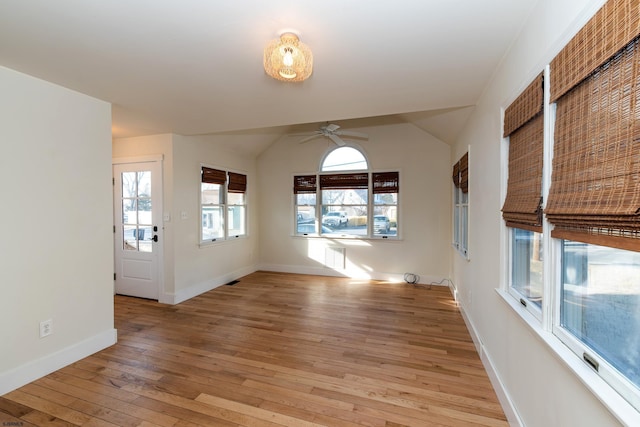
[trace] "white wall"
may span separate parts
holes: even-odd
[[[113,140],[113,157],[131,157],[160,154],[164,155],[163,166],[163,212],[170,215],[170,221],[164,223],[164,278],[165,288],[160,298],[161,302],[174,303],[180,302],[254,271],[257,264],[258,227],[256,218],[259,209],[257,205],[257,180],[254,156],[228,149],[224,136],[185,136],[166,134],[143,137],[117,139]],[[200,173],[201,163],[223,169],[246,173],[248,184],[248,237],[203,247],[199,247],[199,230],[200,222],[199,203]],[[182,213],[186,214],[186,219],[182,219]]]
[[[0,286],[2,290],[0,333],[0,395],[10,390],[114,343],[117,336],[113,327],[113,265],[111,155],[111,113],[109,104],[5,68],[0,67],[0,192],[2,199],[0,218],[3,228],[0,244]],[[39,322],[48,319],[53,319],[53,334],[39,339]]]
[[[257,263],[259,231],[256,218],[261,208],[257,203],[257,179],[255,161],[253,157],[237,153],[223,147],[224,136],[185,137],[175,135],[174,140],[174,188],[175,266],[176,300],[181,301],[255,271]],[[230,170],[247,174],[247,184],[248,236],[203,247],[198,246],[201,219],[199,208],[200,180],[201,163],[225,170]],[[187,212],[187,220],[178,219],[181,212]]]
[[[501,286],[506,254],[501,251],[501,235],[504,231],[501,216],[503,173],[501,169],[501,112],[542,69],[597,9],[603,2],[599,0],[541,0],[537,4],[527,25],[496,73],[453,149],[453,158],[457,158],[470,146],[470,261],[463,260],[457,255],[453,255],[453,280],[456,285],[462,308],[479,340],[480,350],[485,360],[489,362],[514,405],[521,422],[530,427],[541,426],[606,426],[619,425],[611,414],[544,342],[537,337],[494,290]]]
[[[268,270],[382,279],[401,279],[405,272],[418,273],[424,282],[449,277],[451,230],[450,146],[410,124],[387,121],[356,129],[369,135],[369,140],[359,143],[374,170],[398,170],[400,174],[400,215],[401,239],[397,241],[333,239],[294,237],[292,188],[294,174],[317,173],[323,155],[334,146],[325,139],[316,139],[303,145],[298,143],[299,138],[284,136],[258,157],[260,224],[260,255],[261,267]],[[328,244],[346,247],[347,269],[338,271],[324,267],[325,248]]]

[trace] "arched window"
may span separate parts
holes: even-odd
[[[320,167],[320,171],[324,172],[333,171],[358,170],[368,170],[368,163],[363,153],[354,147],[346,146],[342,146],[334,149],[325,156]]]
[[[329,151],[321,161],[318,173],[294,176],[295,216],[295,235],[319,235],[333,238],[337,237],[386,238],[398,236],[398,209],[399,175],[398,171],[388,172],[375,172],[370,170],[369,164],[363,152],[357,148],[350,146],[339,146]]]

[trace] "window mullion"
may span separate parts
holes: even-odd
[[[368,183],[369,181],[368,190],[367,217],[367,237],[373,237],[374,225],[373,223],[374,219],[374,205],[375,205],[373,189],[373,175],[370,170],[368,173]]]
[[[555,322],[559,315],[559,311],[556,307],[559,296],[559,282],[558,277],[560,273],[559,251],[551,238],[551,230],[552,226],[543,214],[543,266],[543,279],[542,328],[547,331],[552,331]],[[545,210],[551,182],[553,151],[553,144],[556,104],[550,104],[550,68],[548,64],[544,70],[543,82],[544,86],[544,121],[542,185],[542,209]]]

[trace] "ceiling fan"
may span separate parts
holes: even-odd
[[[339,146],[344,146],[346,143],[342,137],[349,138],[368,139],[368,135],[360,132],[341,130],[339,125],[328,123],[320,127],[320,129],[310,134],[310,136],[299,141],[299,143],[305,143],[319,137],[324,137],[329,139]],[[306,134],[297,134],[300,135],[309,135],[308,133]]]

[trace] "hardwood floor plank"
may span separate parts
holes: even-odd
[[[20,418],[18,422],[23,423],[23,421],[25,425],[30,425],[52,427],[69,427],[78,425],[61,419],[54,416],[53,415],[35,410]],[[20,425],[19,425],[19,427],[24,427]]]
[[[428,288],[364,280],[264,272],[257,272],[241,278],[235,286],[223,286],[174,306],[135,298],[116,296],[114,313],[119,343],[10,393],[0,397],[0,420],[38,426],[50,425],[191,427],[198,426],[232,427],[315,426],[352,427],[507,426],[507,421],[455,302],[446,286]]]
[[[243,414],[246,414],[252,417],[285,426],[300,427],[318,427],[322,425],[287,415],[270,411],[225,399],[205,394],[202,394],[195,400],[217,408],[221,408]]]
[[[178,419],[174,417],[170,417],[160,413],[141,408],[131,403],[138,395],[118,389],[112,389],[90,383],[79,381],[71,376],[60,373],[42,379],[37,382],[52,391],[57,389],[75,398],[68,406],[79,411],[97,418],[104,418],[96,415],[96,410],[114,411],[123,413],[135,418],[128,424],[139,425],[145,421],[161,426],[168,427],[174,426]],[[122,420],[115,424],[124,425]],[[94,408],[85,405],[95,405]]]
[[[43,413],[48,414],[54,417],[75,425],[81,425],[89,421],[91,417],[60,404],[52,402],[43,398],[30,394],[24,390],[29,390],[31,385],[27,385],[21,389],[15,390],[5,395],[6,398],[20,404],[31,407]]]
[[[276,423],[257,418],[243,412],[238,412],[224,408],[205,403],[149,388],[135,385],[125,386],[129,391],[134,391],[143,396],[168,404],[186,409],[218,419],[232,422],[242,426],[255,427],[273,427],[279,425]]]

